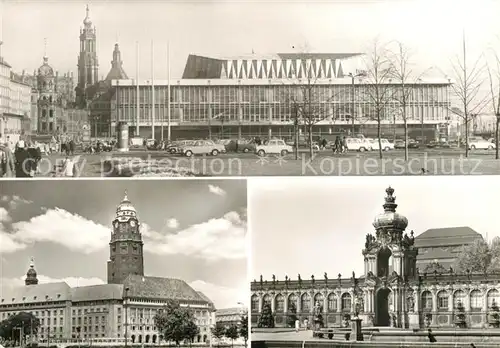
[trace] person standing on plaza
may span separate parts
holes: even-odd
[[[327,142],[328,143],[325,137],[324,139],[323,137],[322,142],[322,149],[325,150],[327,146]]]
[[[342,140],[342,153],[347,152],[348,148],[347,150],[347,138],[344,136]]]
[[[340,136],[336,136],[333,150],[335,154],[336,153],[340,153],[341,151],[341,143]]]
[[[14,156],[11,151],[8,145],[6,144],[0,144],[0,177],[15,177],[15,163]]]
[[[15,158],[15,176],[18,178],[26,178],[30,177],[31,169],[31,165],[32,165],[29,154],[26,148],[25,140],[20,140],[17,144],[16,149],[14,154]]]
[[[75,143],[73,139],[72,138],[69,142],[69,147],[70,155],[72,156],[74,155],[75,147]]]

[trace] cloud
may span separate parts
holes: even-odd
[[[53,242],[64,246],[73,251],[81,252],[87,254],[101,249],[106,246],[109,241],[110,235],[110,229],[76,214],[73,214],[63,209],[56,208],[54,209],[48,209],[44,214],[36,216],[27,221],[16,222],[11,225],[12,231],[10,234],[10,238],[17,243],[24,245],[39,242]]]
[[[193,225],[185,229],[174,234],[164,234],[153,231],[147,226],[143,226],[142,234],[155,242],[153,243],[145,243],[145,249],[151,253],[160,254],[182,254],[211,260],[230,259],[242,259],[246,257],[246,244],[245,240],[246,230],[246,223],[237,212],[230,212],[219,218],[214,218],[202,223]]]
[[[197,280],[190,283],[189,284],[192,288],[205,294],[214,304],[217,309],[235,307],[242,306],[237,303],[243,303],[246,307],[248,304],[248,300],[250,296],[249,289],[248,285],[244,282],[237,287],[232,288],[228,287],[221,286],[206,282],[202,280]]]
[[[15,195],[12,196],[4,195],[2,197],[1,195],[0,201],[4,202],[8,202],[8,205],[10,209],[16,209],[19,205],[24,204],[32,204],[33,202],[34,201],[27,200],[22,198],[22,197]]]
[[[226,191],[219,187],[214,185],[208,184],[209,192],[213,193],[213,194],[221,196],[225,196],[226,195]]]
[[[74,277],[54,278],[43,275],[37,275],[37,279],[39,280],[39,284],[66,282],[70,287],[87,286],[105,284],[104,280],[95,277],[89,278],[78,277]],[[0,284],[2,284],[2,287],[8,287],[13,288],[20,287],[25,285],[24,280],[26,276],[25,275],[15,278],[0,278]]]
[[[174,218],[169,218],[171,219],[168,219],[166,224],[168,228],[173,229],[177,229],[179,226],[179,222],[178,220]]]
[[[7,223],[11,221],[11,218],[9,214],[8,210],[2,207],[0,207],[0,223],[2,223],[7,222]]]

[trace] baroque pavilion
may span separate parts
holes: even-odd
[[[274,315],[277,328],[287,326],[287,318],[294,314],[301,322],[307,319],[311,324],[315,317],[315,307],[320,309],[324,327],[338,327],[347,326],[353,317],[360,317],[363,326],[372,326],[408,328],[444,327],[464,327],[479,328],[498,325],[498,304],[500,300],[500,274],[483,274],[458,269],[454,262],[462,247],[482,238],[480,234],[467,227],[436,229],[429,230],[416,237],[413,232],[405,233],[408,222],[407,218],[396,212],[397,205],[393,187],[386,188],[386,195],[382,213],[375,217],[373,224],[375,232],[367,235],[363,251],[364,263],[364,274],[358,277],[353,271],[351,278],[340,275],[330,279],[325,272],[323,279],[302,279],[299,273],[297,279],[286,278],[279,282],[273,274],[272,280],[254,280],[251,284],[251,324],[255,327],[264,306],[269,305]]]

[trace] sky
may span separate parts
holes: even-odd
[[[284,280],[286,275],[296,280],[299,273],[303,279],[309,279],[311,275],[322,278],[325,271],[331,279],[340,273],[345,277],[350,277],[353,271],[359,276],[365,271],[362,253],[367,233],[374,233],[373,221],[376,216],[382,213],[386,187],[391,186],[395,191],[397,212],[407,217],[409,223],[406,232],[413,230],[416,236],[432,228],[468,226],[489,240],[500,235],[497,200],[500,195],[500,183],[497,176],[485,176],[481,177],[463,176],[435,177],[346,177],[324,178],[267,178],[249,181],[249,224],[251,232],[250,278],[258,280],[261,274],[269,281],[274,273],[278,280]]]
[[[217,308],[237,307],[239,302],[247,303],[246,209],[247,201],[245,180],[100,180],[94,181],[79,180],[75,181],[0,181],[0,287],[22,285],[32,256],[35,261],[40,283],[65,281],[71,286],[81,286],[106,283],[106,263],[109,258],[109,242],[111,235],[111,224],[115,216],[116,208],[123,198],[126,189],[128,197],[138,212],[144,244],[145,275],[183,279],[196,290],[205,293],[214,303]]]
[[[261,0],[191,1],[164,0],[150,1],[123,0],[69,1],[39,1],[3,0],[0,4],[1,23],[0,38],[3,42],[2,54],[18,73],[24,69],[30,73],[41,65],[44,52],[44,39],[47,38],[47,53],[51,66],[62,73],[73,70],[76,79],[76,67],[79,50],[79,31],[85,16],[86,2],[90,7],[90,17],[97,29],[97,49],[100,65],[99,75],[105,77],[109,70],[115,41],[120,44],[125,70],[131,79],[136,77],[136,42],[139,42],[139,78],[147,79],[151,78],[151,41],[154,41],[154,70],[156,79],[167,79],[167,42],[170,46],[171,78],[180,78],[189,53],[210,56],[236,56],[240,55],[294,52],[305,45],[312,52],[368,52],[377,36],[381,42],[398,40],[410,48],[416,71],[432,67],[439,76],[451,74],[450,61],[461,53],[463,28],[466,33],[469,56],[472,62],[492,45],[500,47],[498,17],[500,2],[492,0],[380,0],[349,1],[333,0],[328,1],[284,0],[265,1]]]

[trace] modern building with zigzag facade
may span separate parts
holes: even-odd
[[[311,90],[311,106],[317,117],[313,130],[314,136],[327,137],[361,133],[368,137],[377,137],[377,122],[376,108],[368,95],[373,84],[366,75],[366,56],[360,53],[280,53],[271,55],[256,55],[233,57],[210,57],[191,54],[188,58],[181,79],[151,80],[116,79],[111,82],[117,93],[111,106],[111,122],[117,126],[120,122],[128,124],[130,136],[138,136],[146,138],[167,139],[169,128],[171,139],[277,137],[291,140],[295,131],[296,107],[304,98],[304,89]],[[422,78],[406,85],[413,88],[406,107],[409,136],[413,138],[424,137],[428,142],[448,135],[450,100],[449,96],[450,80],[443,78]],[[401,106],[397,100],[388,101],[381,120],[383,138],[401,137],[403,133],[403,122]],[[384,88],[398,88],[400,84],[390,79],[385,79]],[[305,126],[298,124],[298,133],[305,133]],[[139,89],[139,101],[137,95]]]

